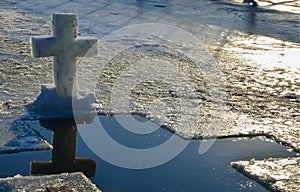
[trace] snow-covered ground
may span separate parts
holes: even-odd
[[[8,150],[14,138],[20,138],[34,135],[34,142],[39,137],[29,129],[24,129],[21,134],[18,130],[23,119],[38,118],[27,113],[25,106],[33,102],[39,93],[41,84],[52,84],[52,66],[50,58],[30,58],[29,36],[52,34],[50,17],[52,12],[74,12],[79,14],[79,34],[98,37],[103,44],[99,44],[100,55],[92,60],[84,58],[78,65],[80,84],[88,83],[86,88],[95,88],[98,112],[109,113],[121,113],[124,107],[117,106],[118,111],[114,109],[116,101],[125,104],[129,92],[130,98],[129,112],[143,113],[184,137],[200,138],[210,136],[225,137],[255,135],[267,135],[299,152],[300,148],[300,65],[297,58],[300,53],[299,22],[299,1],[288,2],[278,1],[274,3],[258,1],[260,7],[254,8],[237,1],[181,1],[177,0],[169,1],[117,1],[58,1],[24,0],[26,1],[2,1],[0,15],[0,59],[1,63],[0,72],[1,101],[0,116],[0,134],[1,149]],[[149,23],[156,23],[162,30],[157,33],[130,31],[138,29],[138,26],[149,27]],[[192,60],[186,55],[197,49],[203,54],[196,58],[201,58],[204,60]],[[174,26],[179,35],[167,36],[163,29],[171,29],[167,27]],[[105,47],[116,53],[108,62]],[[136,75],[145,75],[144,80],[136,83]],[[197,39],[198,43],[184,37],[185,33]],[[118,53],[116,45],[129,48]],[[220,70],[219,79],[214,76],[215,69]],[[218,122],[217,127],[210,127],[213,122]],[[169,45],[177,49],[171,51]],[[194,63],[201,63],[201,68]],[[173,39],[181,41],[174,43]]]

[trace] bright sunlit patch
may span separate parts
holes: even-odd
[[[299,57],[300,53],[300,45],[296,43],[287,42],[268,37],[251,35],[252,36],[244,35],[230,37],[230,42],[225,49],[229,51],[234,57],[239,58],[250,64],[258,66],[262,68],[266,68],[270,69],[275,68],[283,68],[288,69],[292,71],[298,71],[299,73],[300,67],[300,62],[297,58]]]
[[[300,14],[300,8],[299,4],[298,6],[291,4],[278,4],[280,5],[275,5],[270,7],[270,8],[275,10],[288,12]]]
[[[263,0],[256,0],[260,8],[272,9],[273,10],[281,11],[293,13],[300,14],[300,0]],[[244,1],[242,0],[232,0],[237,3],[241,3]]]
[[[249,35],[241,33],[235,35],[228,38],[228,43],[224,47],[225,54],[231,58],[239,65],[241,64],[250,67],[248,68],[253,68],[252,73],[252,78],[254,78],[256,82],[259,82],[263,84],[267,84],[271,86],[281,86],[286,87],[298,85],[300,81],[300,60],[298,59],[300,54],[300,44],[298,43],[287,42],[269,37],[256,35]],[[298,91],[294,91],[294,94],[299,95]]]

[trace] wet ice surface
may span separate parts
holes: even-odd
[[[257,126],[257,130],[261,129],[265,134],[274,137],[279,142],[286,144],[298,151],[299,151],[300,120],[300,115],[299,111],[300,107],[300,66],[296,55],[300,54],[299,44],[284,42],[264,37],[258,36],[251,40],[247,37],[240,36],[232,43],[234,48],[230,45],[225,47],[232,56],[239,55],[241,59],[236,62],[245,62],[249,64],[245,70],[239,70],[239,76],[236,80],[234,72],[232,75],[236,81],[231,84],[229,90],[235,90],[228,99],[232,110],[241,111],[250,117],[251,124]],[[290,47],[286,50],[280,46]],[[238,100],[241,102],[236,102]]]
[[[16,175],[16,176],[3,179],[0,179],[0,191],[10,192],[17,191],[32,191],[39,192],[37,191],[45,192],[47,187],[59,187],[63,186],[76,191],[99,192],[101,191],[96,187],[96,186],[91,183],[89,179],[85,177],[82,173],[73,173],[69,174],[65,174],[45,176],[26,176]]]
[[[15,121],[14,121],[11,128],[9,129],[3,129],[3,127],[0,131],[1,138],[0,143],[0,154],[14,153],[23,152],[21,151],[43,150],[48,150],[52,148],[52,147],[48,142],[48,141],[40,137],[40,135],[28,126],[21,120],[17,120]]]
[[[276,137],[276,133],[287,132],[288,137],[279,139],[295,148],[299,147],[297,142],[285,142],[291,139],[296,140],[299,132],[299,70],[298,63],[295,63],[295,57],[299,51],[299,43],[292,43],[258,35],[250,35],[235,31],[230,31],[216,26],[200,26],[207,18],[196,21],[193,17],[200,12],[196,9],[188,14],[185,10],[189,8],[186,3],[182,8],[179,1],[173,4],[174,10],[165,9],[161,12],[159,8],[152,8],[158,4],[132,2],[128,4],[117,2],[99,4],[93,12],[91,5],[96,2],[92,2],[88,7],[80,8],[81,32],[90,33],[99,37],[114,29],[113,24],[120,26],[144,22],[157,22],[174,24],[192,32],[206,44],[208,50],[213,52],[215,57],[221,61],[220,66],[227,80],[226,87],[228,102],[224,115],[225,125],[221,127],[218,136],[235,135],[270,133]],[[26,1],[19,3],[2,3],[10,8],[17,4],[17,10],[6,10],[1,12],[3,25],[1,38],[3,43],[1,56],[3,61],[2,70],[2,104],[3,108],[2,113],[4,124],[10,124],[8,118],[13,120],[21,114],[23,110],[22,106],[33,101],[38,92],[41,84],[51,82],[51,67],[50,59],[30,59],[29,52],[28,38],[33,35],[50,34],[50,25],[49,16],[51,12],[66,11],[66,7],[71,5],[76,9],[80,3],[68,2],[48,5],[37,3],[40,1]],[[168,59],[170,63],[181,57],[176,63],[185,74],[193,72],[189,77],[197,87],[191,87],[180,97],[189,101],[192,106],[198,104],[202,107],[201,114],[201,119],[194,120],[200,125],[191,128],[177,127],[183,136],[194,137],[200,137],[209,132],[204,130],[206,118],[213,102],[210,97],[205,91],[205,86],[200,71],[186,62],[186,58],[177,53],[172,53],[162,47],[153,46],[150,51],[138,51],[129,58],[124,54],[120,54],[100,71],[99,89],[96,90],[99,102],[103,106],[102,111],[109,112],[107,106],[113,83],[123,68],[131,64],[130,58],[133,62],[142,55],[146,58]],[[272,37],[277,36],[281,39],[299,40],[297,33],[298,27],[297,19],[298,15],[286,13],[291,18],[291,22],[295,22],[293,27],[286,32],[285,28],[288,23],[278,20],[283,16],[276,12],[259,12],[255,14],[271,14],[272,22],[268,22],[268,31],[277,32],[276,34],[268,33],[262,29],[264,21],[256,18],[256,24],[244,23],[249,18],[235,17],[235,13],[242,14],[253,11],[248,7],[243,5],[239,7],[235,4],[231,6],[227,3],[221,6],[227,8],[235,8],[225,15],[224,22],[229,22],[233,19],[244,24],[243,31],[263,33]],[[157,82],[149,81],[147,86],[138,85],[132,92],[133,102],[133,111],[145,113],[146,104],[152,103],[153,99],[159,97],[161,101],[168,100],[176,103],[176,91],[165,85],[156,86]],[[176,108],[169,112],[165,124],[170,128],[176,130]],[[42,13],[37,10],[36,14],[44,18],[22,13],[21,10],[28,11],[39,5],[40,11],[47,11]],[[125,43],[131,42],[135,43],[141,39],[124,35],[123,39]],[[89,69],[94,67],[93,63],[88,66],[81,67],[84,71],[83,75],[88,77]],[[251,65],[259,54],[265,56],[258,65]],[[268,69],[260,67],[269,64],[271,59],[274,66]],[[122,11],[125,7],[130,14],[139,14],[125,16]],[[219,19],[217,14],[215,18],[210,18],[209,22],[215,22]],[[218,4],[214,2],[204,2],[214,4],[213,8],[218,8]],[[187,20],[182,19],[177,22],[178,14]],[[99,13],[111,16],[102,18]],[[287,63],[295,69],[291,70],[286,66]],[[157,17],[149,14],[158,12]],[[285,63],[277,68],[277,63]],[[186,67],[191,67],[189,71],[184,71]],[[274,60],[275,56],[279,56],[279,60]],[[95,19],[100,19],[95,26]],[[155,118],[155,113],[148,116]],[[173,14],[165,15],[168,11]],[[278,26],[272,27],[273,22]],[[223,14],[221,9],[218,14]],[[106,27],[102,26],[106,21]],[[119,66],[119,72],[115,67]],[[166,7],[172,6],[167,3]],[[196,26],[198,21],[200,27]],[[247,56],[247,60],[242,58]],[[127,78],[131,78],[130,73]],[[150,37],[154,39],[158,37]]]
[[[0,57],[1,63],[0,71],[1,103],[0,117],[1,133],[1,141],[4,145],[15,137],[17,127],[12,126],[18,119],[35,118],[31,116],[24,116],[24,106],[33,102],[39,93],[41,84],[52,82],[51,67],[51,58],[34,59],[30,58],[29,37],[33,35],[45,35],[51,33],[50,13],[55,12],[79,12],[79,32],[100,38],[121,27],[139,23],[154,22],[175,25],[194,34],[217,61],[225,79],[225,88],[218,91],[223,91],[227,99],[223,102],[215,99],[208,91],[207,82],[203,79],[203,75],[190,60],[178,52],[171,51],[167,48],[153,43],[163,41],[159,36],[151,36],[147,39],[142,39],[138,36],[122,35],[122,44],[133,45],[130,49],[118,54],[108,63],[100,63],[106,60],[98,57],[96,62],[91,63],[87,60],[79,64],[80,74],[83,80],[85,76],[97,81],[96,96],[98,100],[98,111],[106,113],[119,113],[112,109],[110,101],[113,87],[120,77],[129,81],[134,79],[135,72],[130,66],[141,58],[145,60],[150,58],[166,61],[178,67],[184,75],[178,77],[176,86],[149,79],[136,85],[131,91],[131,99],[130,112],[142,113],[155,120],[184,137],[195,137],[216,136],[220,137],[254,135],[267,135],[299,152],[300,146],[299,136],[300,132],[300,72],[298,58],[300,46],[299,31],[299,1],[288,2],[275,5],[259,1],[262,7],[254,8],[232,1],[173,1],[167,2],[149,1],[88,1],[84,3],[71,1],[43,2],[39,0],[30,0],[21,2],[9,1],[1,2],[0,20],[2,28],[0,28],[1,53]],[[207,126],[219,117],[211,117],[210,112],[211,106],[223,106],[222,114],[223,126],[218,126],[218,130],[213,131]],[[196,107],[200,115],[191,114],[180,106],[180,102],[187,102],[189,106]],[[184,49],[186,45],[176,44],[177,48]],[[171,78],[165,76],[161,79],[170,82]],[[192,82],[192,86],[186,86],[187,79]],[[194,124],[185,123],[191,118]],[[99,72],[96,77],[92,77],[95,71]],[[123,97],[121,88],[119,98]],[[124,69],[127,74],[122,76]],[[157,111],[164,111],[163,115]],[[185,115],[189,118],[180,118]],[[139,70],[143,71],[142,66]]]
[[[0,15],[1,19],[1,26],[5,26],[0,31],[1,50],[0,61],[1,59],[0,80],[0,87],[1,91],[0,95],[1,99],[0,114],[0,147],[0,153],[9,153],[32,150],[50,149],[50,145],[35,132],[22,123],[22,118],[26,118],[31,117],[26,115],[24,106],[32,101],[36,94],[35,90],[35,86],[39,86],[38,82],[34,83],[33,79],[36,79],[39,73],[38,69],[41,64],[37,64],[34,69],[30,67],[31,63],[31,59],[29,57],[30,50],[27,42],[30,34],[33,34],[34,27],[25,29],[24,26],[28,24],[29,20],[26,20],[21,14],[10,11],[1,11]],[[7,36],[12,31],[14,38]],[[13,24],[11,21],[20,21]]]
[[[298,0],[287,1],[281,0],[259,0],[257,1],[260,7],[269,8],[280,11],[283,11],[295,13],[299,14],[300,12],[300,4]],[[233,1],[239,2],[241,2],[237,0],[235,0]]]
[[[253,159],[249,161],[242,161],[232,162],[230,165],[248,177],[257,181],[269,189],[273,191],[279,191],[292,192],[300,190],[299,180],[300,170],[299,166],[300,164],[300,157],[296,158],[288,158],[284,159],[278,158],[271,158],[264,160],[257,160]]]

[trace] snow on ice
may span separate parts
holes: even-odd
[[[252,159],[249,161],[241,161],[231,162],[231,166],[248,177],[256,181],[272,191],[278,191],[291,192],[300,191],[300,160],[299,156],[294,158],[288,158],[284,159],[280,158],[271,158],[264,160],[258,160]]]
[[[0,179],[0,191],[10,192],[17,191],[50,191],[50,189],[56,189],[55,191],[59,191],[57,189],[65,189],[64,191],[68,191],[66,189],[74,191],[100,192],[102,192],[93,184],[92,184],[90,180],[81,173],[72,173],[68,174],[53,175],[45,176],[26,176],[16,175],[16,176],[3,179]]]

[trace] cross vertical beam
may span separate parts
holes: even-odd
[[[53,70],[54,86],[55,86],[57,95],[65,99],[69,97],[72,97],[73,91],[77,91],[77,85],[76,78],[77,74],[76,63],[76,57],[80,56],[84,56],[88,51],[91,48],[96,44],[97,40],[96,38],[88,37],[81,38],[77,37],[78,29],[78,19],[77,14],[68,14],[65,13],[61,14],[52,14],[52,35],[50,36],[32,37],[31,39],[32,57],[45,57],[54,56],[53,61]]]

